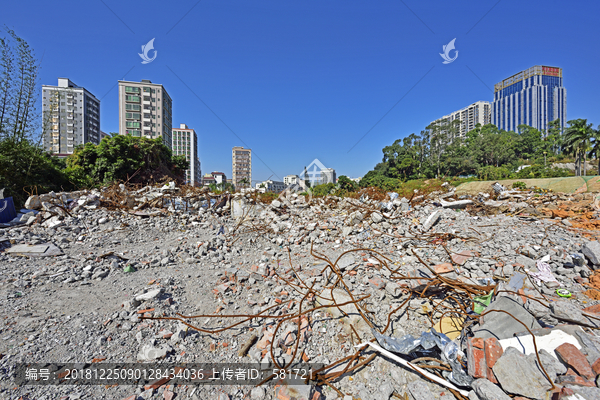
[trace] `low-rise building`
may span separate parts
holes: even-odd
[[[203,186],[208,186],[212,183],[216,183],[215,178],[211,175],[213,174],[205,174],[202,179],[202,182]]]
[[[231,179],[227,179],[225,174],[223,172],[213,171],[212,173],[206,174],[204,176],[202,180],[203,184],[203,186],[207,186],[213,183],[217,184],[217,185],[221,184],[225,185],[227,183],[231,183]]]
[[[256,183],[255,188],[259,191],[263,193],[268,192],[275,192],[277,193],[282,191],[285,190],[286,186],[283,182],[277,181],[267,180],[262,182]]]
[[[225,174],[222,172],[212,172],[211,174],[215,179],[215,183],[219,184],[223,184],[227,183],[227,179]]]
[[[284,177],[284,183],[287,187],[288,186],[299,183],[299,176],[297,175],[288,175]]]

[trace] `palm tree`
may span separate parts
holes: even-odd
[[[598,175],[600,175],[600,124],[597,129],[593,131],[592,137],[593,141],[591,142],[591,146],[590,150],[588,154],[590,158],[595,157],[598,162]]]
[[[587,164],[587,151],[590,145],[590,140],[594,132],[593,127],[592,129],[593,124],[588,124],[586,119],[578,119],[576,120],[567,121],[570,126],[566,129],[564,144],[566,152],[572,152],[576,158],[576,165],[577,175],[581,177],[581,159],[583,156],[584,163],[583,167],[585,176],[585,172]]]

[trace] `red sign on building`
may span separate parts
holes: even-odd
[[[559,72],[560,70],[559,68],[553,67],[543,67],[543,75],[554,76],[560,76]]]

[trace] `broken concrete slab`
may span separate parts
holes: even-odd
[[[428,231],[440,220],[441,216],[439,212],[435,211],[429,215],[424,221],[422,224],[422,231],[424,232]]]
[[[59,256],[64,254],[60,248],[51,243],[35,245],[30,245],[22,244],[13,246],[5,251],[5,253],[16,256],[31,257],[38,257]]]
[[[515,348],[508,348],[502,356],[497,361],[492,369],[496,378],[505,392],[516,395],[524,396],[531,399],[542,400],[547,398],[547,392],[552,389],[552,385],[540,370],[537,365]]]
[[[554,382],[555,378],[559,375],[565,374],[567,371],[567,367],[559,361],[557,359],[555,354],[552,354],[544,349],[541,349],[538,353],[542,364],[544,368]],[[536,357],[535,354],[531,354],[527,357]],[[533,361],[537,362],[537,358]]]
[[[550,307],[551,315],[555,318],[562,321],[566,321],[588,326],[596,327],[597,323],[593,320],[583,315],[582,311],[577,306],[572,303],[568,301],[555,301],[550,303]]]
[[[472,383],[472,387],[479,400],[510,400],[511,398],[504,391],[494,384],[488,380],[483,378],[481,379],[477,379]]]
[[[587,259],[594,265],[600,265],[600,242],[596,241],[589,241],[585,243],[582,249],[582,252]]]
[[[158,288],[149,291],[145,293],[141,294],[135,296],[135,300],[140,302],[149,300],[153,299],[157,297],[162,293],[163,289],[162,288]]]
[[[530,329],[540,329],[541,327],[537,320],[518,302],[508,297],[503,296],[498,298],[489,305],[480,319],[480,325],[473,330],[476,337],[487,339],[491,337],[495,337],[499,340],[511,338],[517,333],[526,331],[525,327],[515,319],[517,319],[522,322]],[[507,314],[506,312],[510,313],[514,318]]]
[[[443,208],[456,209],[463,209],[467,207],[468,205],[472,205],[474,201],[470,200],[460,200],[451,202],[440,199],[439,201]]]

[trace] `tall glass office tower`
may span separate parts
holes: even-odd
[[[548,131],[549,122],[560,119],[560,125],[563,130],[566,122],[566,89],[563,85],[562,69],[557,67],[542,66],[538,65],[518,73],[495,85],[494,100],[492,110],[492,123],[501,129],[508,131],[517,131],[518,125],[523,124],[536,128],[546,135]]]

